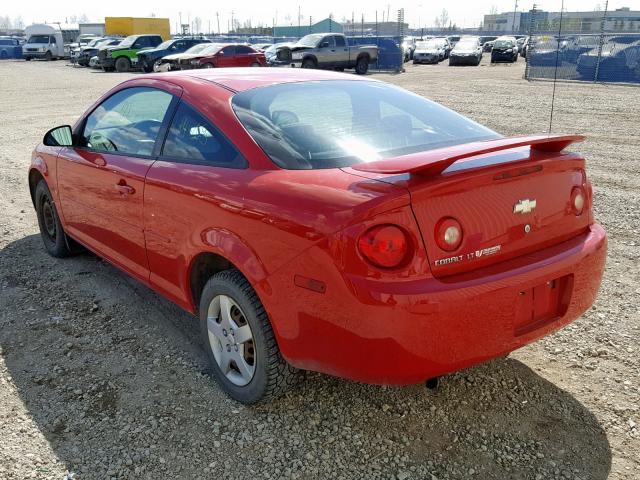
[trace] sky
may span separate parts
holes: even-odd
[[[477,27],[485,14],[490,13],[493,6],[499,12],[513,12],[515,5],[514,0],[412,0],[408,2],[386,0],[353,0],[349,2],[330,0],[307,2],[280,0],[273,2],[240,0],[235,2],[213,2],[209,0],[191,0],[184,2],[173,0],[155,0],[151,2],[136,2],[129,0],[117,0],[81,2],[68,0],[28,0],[21,2],[6,0],[0,10],[0,16],[21,17],[24,24],[48,22],[64,22],[74,16],[86,15],[91,22],[103,22],[105,16],[145,16],[170,17],[172,31],[176,30],[180,16],[185,24],[199,17],[203,32],[217,31],[216,12],[219,19],[221,31],[226,31],[232,17],[242,22],[251,19],[253,27],[261,23],[270,27],[274,21],[277,25],[297,24],[298,8],[303,19],[301,23],[308,24],[310,15],[314,22],[332,15],[335,20],[340,21],[344,18],[360,20],[364,14],[365,21],[374,21],[377,10],[379,21],[389,10],[391,19],[395,19],[399,8],[405,7],[405,20],[413,28],[433,26],[443,9],[447,10],[449,19],[459,27]],[[528,11],[535,2],[541,10],[560,11],[561,0],[518,0],[518,11]],[[598,5],[604,9],[605,0],[565,0],[565,9],[572,11],[592,10]],[[633,10],[640,10],[640,0],[609,0],[609,10],[627,6]]]

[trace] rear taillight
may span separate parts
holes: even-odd
[[[400,266],[407,260],[410,243],[407,235],[402,228],[392,225],[380,225],[371,228],[361,235],[358,241],[358,248],[363,257],[375,266],[385,268],[392,268]]]
[[[462,228],[459,222],[455,218],[447,217],[441,219],[437,224],[435,230],[435,236],[436,242],[441,249],[447,251],[452,251],[457,249],[462,242],[463,234]]]
[[[571,206],[573,213],[577,216],[581,215],[584,209],[585,204],[586,200],[586,195],[584,189],[581,187],[573,187],[571,194]]]

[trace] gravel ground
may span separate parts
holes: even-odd
[[[283,398],[270,404],[246,408],[227,399],[214,385],[207,371],[206,357],[198,343],[197,320],[89,253],[61,262],[44,254],[25,182],[31,150],[49,127],[73,121],[96,97],[127,76],[72,68],[61,62],[4,62],[0,63],[0,393],[0,477],[4,479],[43,478],[62,479],[68,471],[77,479],[134,478],[196,478],[405,479],[640,479],[639,277],[640,178],[638,174],[640,97],[637,87],[566,84],[557,85],[553,132],[580,132],[590,139],[575,148],[587,156],[596,196],[596,215],[609,231],[610,245],[606,275],[597,304],[570,327],[508,357],[445,377],[435,392],[420,386],[389,388],[363,385],[316,374]],[[522,81],[524,64],[491,66],[476,67],[408,66],[405,74],[376,76],[432,98],[506,135],[547,132],[552,83]]]

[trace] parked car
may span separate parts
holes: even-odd
[[[508,62],[512,63],[517,61],[518,55],[518,50],[516,40],[514,37],[499,37],[494,43],[491,53],[491,63],[502,62]]]
[[[290,61],[292,67],[306,68],[335,69],[341,70],[354,68],[357,74],[362,75],[368,73],[369,65],[377,60],[378,48],[374,45],[349,45],[346,38],[343,34],[329,33],[320,33],[303,36],[292,48],[278,48],[278,59]]]
[[[490,52],[493,45],[492,41],[494,41],[499,37],[495,36],[479,36],[480,42],[483,47],[483,52]]]
[[[207,54],[219,50],[221,44],[209,43],[201,43],[190,48],[184,52],[165,56],[154,64],[154,71],[159,72],[180,70],[183,63],[185,67],[191,68],[190,62]]]
[[[245,44],[216,44],[214,48],[201,51],[199,55],[190,58],[188,62],[181,59],[179,65],[182,70],[193,68],[213,68],[236,67],[261,67],[266,66],[266,61],[264,53],[257,51],[250,46]]]
[[[18,39],[10,37],[0,37],[0,59],[15,59],[22,58],[22,47]]]
[[[289,58],[282,60],[278,59],[277,50],[280,48],[286,48],[290,49],[296,42],[280,42],[282,43],[277,43],[267,48],[264,52],[266,61],[268,66],[287,66],[291,63]]]
[[[495,40],[491,40],[486,42],[483,44],[483,51],[486,52],[491,52],[492,49],[495,42]]]
[[[130,70],[132,66],[137,64],[137,53],[144,49],[150,49],[156,47],[162,43],[162,37],[159,35],[132,35],[125,38],[116,46],[112,46],[100,49],[98,54],[103,71],[113,71],[114,69],[118,72],[126,72]]]
[[[271,43],[259,43],[255,44],[250,45],[256,50],[264,53],[264,52],[274,44]]]
[[[446,37],[448,41],[451,46],[451,48],[454,48],[457,43],[458,42],[459,42],[462,37],[458,35],[455,35],[451,36],[451,35]]]
[[[473,65],[477,66],[481,63],[483,51],[478,37],[472,36],[466,36],[461,38],[451,51],[449,58],[449,65]]]
[[[161,60],[165,56],[184,52],[195,45],[205,43],[209,44],[211,43],[208,39],[186,38],[167,40],[154,48],[141,50],[137,54],[138,64],[142,70],[147,73],[154,71],[154,65]]]
[[[600,63],[598,68],[598,49],[594,49],[580,55],[577,61],[577,72],[580,77],[585,80],[594,80],[606,82],[631,82],[636,83],[640,82],[640,40],[630,44],[611,42],[604,43],[600,55]]]
[[[566,325],[590,308],[597,294],[606,259],[606,237],[603,228],[593,221],[592,192],[582,156],[562,150],[582,137],[571,135],[504,137],[436,103],[380,81],[346,78],[341,73],[260,68],[247,77],[246,69],[211,70],[194,76],[182,73],[130,78],[104,95],[73,125],[52,128],[33,152],[28,182],[46,252],[64,258],[84,246],[200,318],[201,334],[216,382],[233,398],[245,404],[272,397],[292,383],[295,368],[314,370],[364,382],[387,384],[413,384],[509,353]]]
[[[424,41],[420,41],[416,42],[416,48],[414,52],[413,62],[414,64],[423,63],[437,63],[447,58],[449,54],[448,50],[450,46],[446,38],[435,38]]]
[[[416,41],[414,37],[407,36],[409,37],[403,37],[402,45],[401,46],[403,54],[404,61],[407,62],[413,59],[413,55],[415,50],[416,45]]]
[[[116,37],[104,37],[93,40],[85,46],[80,48],[77,57],[76,63],[81,66],[88,66],[92,57],[97,55],[100,48],[119,45],[123,39]]]

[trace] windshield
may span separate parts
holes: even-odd
[[[444,42],[440,40],[431,40],[427,41],[421,41],[416,43],[416,48],[419,49],[434,49],[441,48],[444,46]]]
[[[313,47],[317,44],[320,39],[324,37],[324,34],[311,34],[303,37],[298,41],[296,45],[301,46]]]
[[[155,48],[158,49],[166,49],[170,47],[174,42],[174,40],[168,40],[164,42],[163,42]]]
[[[476,39],[461,39],[456,45],[454,48],[457,50],[466,49],[473,49],[477,47],[478,47],[478,40]]]
[[[397,87],[379,82],[351,81],[319,81],[276,85],[251,89],[235,95],[232,100],[233,107],[240,121],[265,152],[278,166],[288,169],[314,169],[342,167],[479,140],[499,138],[498,134],[440,105]]]
[[[28,43],[33,44],[49,44],[50,39],[50,35],[34,35],[29,38],[29,39]]]
[[[134,36],[129,36],[124,39],[120,44],[121,47],[127,47],[131,46],[135,42],[138,37],[139,36],[132,35]]]
[[[514,42],[510,40],[496,40],[494,44],[494,47],[503,48],[505,47],[510,48],[514,47]]]

